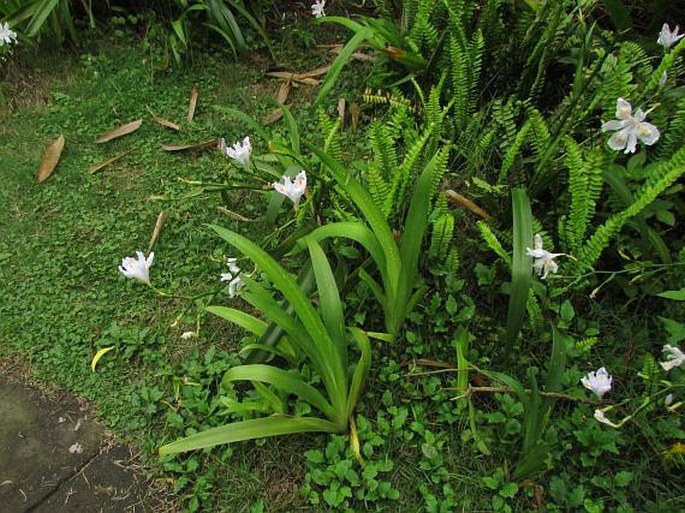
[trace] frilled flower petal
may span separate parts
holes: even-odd
[[[638,131],[637,135],[640,141],[647,145],[653,145],[660,137],[660,133],[656,126],[650,123],[642,122],[638,127]]]
[[[618,98],[617,103],[616,117],[620,120],[629,120],[632,116],[632,107],[629,102],[622,98]]]
[[[636,151],[638,135],[637,137],[637,128],[632,128],[628,133],[628,137],[626,142],[626,146],[624,152],[625,154],[632,153]]]
[[[631,127],[626,127],[613,134],[608,141],[608,144],[611,149],[618,151],[623,150],[626,146],[631,129]]]
[[[610,131],[619,130],[623,129],[626,125],[626,120],[611,120],[604,123],[601,128],[602,132]]]
[[[272,185],[277,192],[286,196],[297,206],[299,203],[301,197],[305,192],[307,184],[306,172],[303,169],[296,177],[293,182],[289,176],[283,176],[283,183],[273,183]]]
[[[616,424],[607,418],[604,411],[600,409],[596,409],[594,413],[594,418],[599,422],[610,426],[616,428],[621,427],[617,424]]]
[[[685,354],[678,347],[669,345],[668,344],[663,347],[663,352],[667,353],[665,362],[660,362],[660,364],[664,370],[669,371],[676,367],[682,366],[685,362]]]

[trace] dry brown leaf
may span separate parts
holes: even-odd
[[[190,98],[189,103],[187,118],[188,122],[192,122],[194,116],[198,98],[199,92],[197,85],[193,85]]]
[[[343,126],[344,124],[346,108],[346,102],[345,98],[340,98],[337,105],[338,115],[342,120]]]
[[[52,173],[58,164],[65,144],[65,139],[63,135],[61,135],[53,141],[47,146],[43,155],[40,167],[38,173],[38,182],[40,183],[46,180]]]
[[[306,74],[299,74],[291,72],[268,72],[267,75],[275,78],[279,78],[284,80],[289,81],[311,85],[316,85],[320,84],[320,80],[311,77]]]
[[[167,218],[167,215],[165,211],[161,211],[158,215],[153,231],[151,238],[148,245],[148,254],[152,250],[158,239],[165,222]]]
[[[130,153],[132,150],[129,149],[111,158],[94,165],[89,168],[88,171],[91,175],[95,173],[101,169],[115,162],[124,156]]]
[[[277,121],[283,117],[283,110],[279,108],[273,110],[262,119],[262,123],[267,125],[275,123]]]
[[[445,194],[447,197],[448,201],[468,210],[475,214],[484,219],[489,219],[491,216],[483,209],[475,203],[469,199],[458,193],[452,190],[446,190]]]
[[[323,75],[329,71],[332,65],[326,65],[309,71],[295,74],[296,78],[300,79],[303,78],[309,78]]]
[[[300,83],[315,86],[321,84],[320,80],[319,80],[312,78],[305,78],[297,79],[296,77],[295,81],[296,83]]]
[[[281,85],[278,92],[277,97],[277,102],[280,104],[284,104],[288,97],[290,91],[290,87],[291,83],[290,80],[285,80]]]
[[[128,123],[121,126],[104,134],[94,141],[97,144],[101,144],[122,136],[132,133],[139,129],[142,124],[142,118]]]
[[[356,130],[358,128],[360,119],[360,107],[356,102],[352,102],[350,106],[350,120],[353,130]]]
[[[180,130],[180,126],[172,121],[162,118],[158,116],[148,107],[147,109],[151,115],[154,121],[159,124],[168,128],[178,131]]]
[[[222,206],[216,207],[219,212],[235,220],[243,222],[252,222],[253,220],[243,216],[240,214],[230,210]]]
[[[191,150],[202,150],[207,149],[213,147],[218,147],[219,141],[216,139],[206,141],[182,145],[176,145],[168,144],[162,145],[162,150],[170,152],[175,152]]]
[[[375,56],[359,52],[354,52],[351,56],[351,58],[357,60],[361,62],[371,62],[375,60]],[[337,54],[341,53],[343,46],[341,45],[332,45],[330,49],[330,53],[337,55]]]

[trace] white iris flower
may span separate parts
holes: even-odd
[[[546,279],[549,273],[556,273],[558,270],[558,265],[553,259],[564,254],[551,253],[543,249],[543,242],[540,235],[536,233],[534,240],[534,250],[526,246],[526,254],[535,258],[533,264],[533,268],[538,276],[541,276],[541,279]]]
[[[590,372],[584,377],[580,379],[584,387],[592,391],[601,399],[603,395],[610,391],[612,387],[612,376],[608,373],[604,367],[603,367],[595,372]]]
[[[658,44],[663,46],[665,50],[669,50],[671,46],[672,46],[685,36],[685,33],[679,35],[679,27],[677,24],[673,31],[671,31],[669,25],[666,23],[664,23],[658,37],[657,42]]]
[[[0,47],[6,44],[9,45],[16,41],[17,33],[10,29],[8,22],[3,22],[5,23],[0,23]]]
[[[276,191],[286,196],[297,206],[299,203],[300,199],[305,192],[307,184],[307,179],[305,171],[303,170],[296,176],[294,181],[291,181],[290,176],[283,176],[283,183],[273,183],[273,186]]]
[[[622,98],[618,98],[617,102],[616,119],[604,123],[601,128],[602,132],[611,131],[618,131],[611,136],[608,142],[609,147],[617,151],[624,150],[624,153],[635,153],[638,139],[647,145],[652,145],[660,138],[660,133],[657,127],[645,121],[646,113],[639,109],[632,116],[632,107],[630,103]]]
[[[142,252],[138,251],[136,252],[137,258],[129,257],[122,258],[122,263],[119,267],[119,270],[125,277],[138,280],[145,283],[150,284],[149,269],[154,260],[154,252],[151,252],[147,258],[145,256]]]
[[[316,0],[312,6],[311,7],[312,15],[318,18],[325,16],[324,8],[325,8],[326,1],[324,0]]]
[[[674,368],[683,365],[685,362],[685,354],[677,347],[669,345],[665,345],[663,348],[663,352],[667,353],[665,362],[660,362],[660,364],[664,370],[669,371]]]
[[[242,143],[237,142],[231,147],[227,146],[224,138],[221,139],[220,147],[222,152],[233,160],[238,165],[246,169],[249,167],[251,152],[251,145],[249,137],[245,137]]]

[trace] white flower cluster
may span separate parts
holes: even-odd
[[[228,287],[229,297],[232,298],[236,296],[239,291],[244,285],[241,275],[241,270],[237,263],[237,258],[228,258],[227,261],[229,272],[221,274],[220,280],[223,282],[228,282]]]

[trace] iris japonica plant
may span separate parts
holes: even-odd
[[[258,337],[263,336],[271,321],[282,328],[288,345],[295,348],[321,379],[322,387],[317,387],[307,382],[296,373],[269,364],[245,364],[228,369],[221,384],[227,385],[239,381],[253,381],[258,392],[273,399],[275,393],[264,387],[270,386],[279,393],[296,396],[319,412],[321,416],[295,416],[279,410],[271,416],[240,421],[203,431],[161,447],[160,454],[178,453],[228,443],[271,436],[307,432],[351,433],[351,440],[355,437],[353,413],[369,371],[371,356],[370,342],[367,334],[358,328],[345,326],[343,306],[333,272],[321,245],[311,235],[305,238],[316,281],[318,309],[298,285],[296,278],[265,251],[245,237],[218,226],[210,226],[218,235],[254,261],[260,270],[270,281],[272,289],[278,290],[291,306],[291,311],[282,306],[268,289],[256,280],[246,279],[241,297],[264,315],[264,320],[239,310],[222,306],[207,307],[208,311],[245,329]],[[350,371],[348,351],[351,344],[358,346],[360,357]]]

